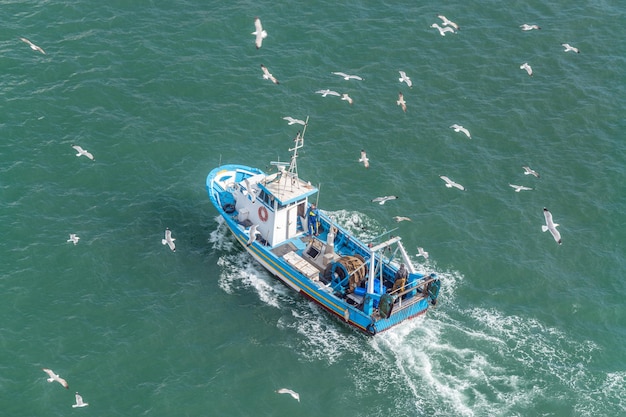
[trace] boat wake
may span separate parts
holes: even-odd
[[[568,403],[576,416],[611,415],[623,409],[626,396],[626,372],[601,373],[593,371],[591,364],[593,353],[600,348],[593,342],[576,340],[571,336],[531,318],[506,315],[496,310],[478,307],[467,309],[456,300],[456,293],[465,285],[463,275],[456,271],[438,271],[434,260],[415,259],[416,268],[435,270],[443,282],[442,291],[445,295],[439,305],[421,319],[405,322],[373,338],[367,338],[356,331],[341,325],[336,318],[320,313],[321,308],[311,302],[301,299],[272,277],[243,251],[236,250],[221,256],[219,261],[222,268],[220,287],[229,294],[243,288],[253,288],[261,301],[283,311],[276,328],[296,332],[301,336],[290,347],[305,362],[341,363],[357,388],[352,401],[367,402],[372,415],[385,415],[390,411],[369,400],[373,387],[377,394],[396,398],[395,416],[426,416],[525,415],[529,409],[562,407]],[[377,224],[354,212],[341,211],[328,214],[336,217],[339,223],[366,241],[385,232]],[[211,238],[215,249],[228,250],[235,247],[234,240],[224,227]],[[546,399],[545,390],[561,393]]]

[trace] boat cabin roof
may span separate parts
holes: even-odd
[[[300,179],[295,175],[287,171],[283,171],[266,176],[264,181],[258,183],[259,188],[276,199],[278,203],[284,206],[288,205],[294,202],[302,200],[311,195],[316,193],[318,189],[307,182]]]

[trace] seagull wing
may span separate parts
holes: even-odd
[[[350,76],[348,74],[341,72],[334,72],[331,74],[334,74],[342,77],[347,80]]]
[[[284,388],[280,388],[282,389],[278,389],[276,392],[280,394],[288,394],[298,401],[300,401],[300,398],[298,393],[290,389]]]

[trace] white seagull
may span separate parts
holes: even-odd
[[[287,121],[289,125],[298,124],[303,125],[303,127],[306,123],[305,121],[288,116],[282,118]]]
[[[532,77],[533,73],[532,67],[527,63],[525,63],[520,66],[520,69],[524,69],[528,74],[528,75]]]
[[[523,166],[525,176],[526,175],[532,175],[538,178],[540,177],[539,173],[528,166]]]
[[[399,93],[397,103],[398,106],[402,106],[401,107],[404,112],[406,112],[406,103],[404,99],[403,95],[400,91]]]
[[[366,151],[363,149],[362,149],[360,154],[360,158],[358,161],[363,163],[365,168],[369,168],[369,160],[367,156]]]
[[[446,32],[455,33],[454,28],[450,26],[441,27],[436,23],[434,23],[430,26],[433,28],[439,29],[438,30],[441,36],[445,36]]]
[[[383,197],[377,197],[371,200],[373,202],[377,202],[381,205],[382,205],[386,204],[384,203],[390,200],[394,200],[398,198],[397,196],[385,196]]]
[[[347,101],[351,106],[353,103],[353,99],[346,93],[343,93],[341,96],[341,100]]]
[[[448,177],[446,176],[440,176],[440,178],[446,182],[446,187],[450,188],[454,187],[460,190],[465,190],[464,186],[453,181]]]
[[[92,160],[95,160],[93,154],[92,154],[78,145],[72,145],[72,149],[73,148],[78,152],[76,155],[77,157],[84,156]]]
[[[28,44],[32,50],[37,51],[43,54],[46,54],[44,50],[40,47],[34,44],[30,41],[27,39],[22,37],[20,40]]]
[[[42,368],[42,370],[50,377],[46,379],[49,382],[53,382],[55,381],[61,384],[64,388],[69,389],[69,386],[65,379],[61,378],[60,376],[50,369],[46,368]]]
[[[410,78],[411,77],[408,77],[404,71],[399,71],[400,76],[399,81],[400,83],[405,82],[411,89],[412,87],[412,82]]]
[[[413,221],[408,217],[400,216],[396,216],[392,218],[397,222],[406,221]]]
[[[78,242],[80,238],[80,237],[75,234],[70,234],[68,239],[67,242],[73,242],[73,243],[75,246]]]
[[[254,224],[250,226],[248,234],[249,234],[249,237],[247,242],[246,245],[249,246],[256,240],[256,236],[261,234],[257,229],[258,225],[256,224]]]
[[[535,24],[529,25],[531,24],[523,24],[519,27],[524,31],[529,31],[535,29],[535,30],[539,30],[542,28]]]
[[[542,231],[545,232],[549,230],[557,243],[560,245],[562,244],[561,236],[559,232],[556,228],[559,224],[554,223],[551,212],[545,207],[543,209],[546,225],[542,225]]]
[[[344,80],[348,80],[352,79],[359,80],[363,80],[363,78],[359,76],[355,75],[350,75],[343,72],[332,72],[332,74],[340,76],[344,78]]]
[[[255,27],[255,32],[251,32],[253,33],[251,34],[256,36],[255,40],[255,44],[257,49],[261,48],[263,39],[267,37],[267,33],[263,28],[260,20],[257,16],[254,21]]]
[[[564,51],[564,52],[568,52],[570,51],[574,52],[578,54],[579,53],[579,49],[570,45],[571,44],[565,43],[561,45],[565,48]]]
[[[459,30],[460,29],[458,25],[454,22],[451,21],[443,15],[439,15],[437,16],[441,19],[444,26],[450,26],[454,28],[455,30]]]
[[[341,94],[335,91],[328,89],[322,89],[324,90],[319,90],[314,93],[320,94],[323,96],[321,97],[326,97],[327,95],[331,95],[340,97],[341,95]]]
[[[278,389],[276,392],[280,394],[288,394],[290,395],[299,402],[300,402],[300,397],[298,393],[290,389],[284,388],[280,388],[282,389]]]
[[[456,124],[454,124],[449,127],[453,129],[454,129],[455,132],[459,132],[464,133],[470,140],[471,138],[471,136],[469,130],[460,125]]]
[[[421,256],[425,259],[428,259],[429,255],[427,251],[425,251],[422,247],[418,247],[418,254],[415,255],[417,256]]]
[[[170,229],[166,227],[165,234],[165,238],[161,240],[163,245],[168,245],[171,250],[175,252],[175,250],[176,250],[174,241],[177,239],[173,238],[172,238]]]
[[[84,402],[82,397],[77,391],[75,394],[75,399],[76,403],[71,406],[74,408],[78,408],[88,406],[89,404]]]
[[[279,82],[269,71],[263,64],[261,64],[261,68],[263,72],[263,78],[271,81],[275,84],[279,84]]]
[[[529,190],[534,190],[531,188],[519,185],[509,184],[509,186],[515,189],[515,192],[517,192]]]

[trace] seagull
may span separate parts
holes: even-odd
[[[46,52],[40,47],[34,44],[30,41],[27,39],[22,37],[20,40],[28,44],[32,50],[37,51],[43,54],[46,54]]]
[[[95,160],[93,154],[84,149],[80,146],[76,145],[72,145],[72,149],[73,148],[78,152],[76,155],[77,157],[84,156],[92,160]]]
[[[257,189],[253,188],[253,186],[250,182],[248,178],[244,178],[245,186],[244,195],[245,195],[249,196],[250,202],[251,200],[254,204],[256,201],[257,194],[259,191],[258,187]]]
[[[514,191],[517,192],[529,190],[534,190],[531,188],[527,187],[518,185],[510,184],[508,185],[516,190]]]
[[[441,36],[445,36],[446,32],[455,33],[454,29],[452,27],[448,26],[442,27],[437,24],[438,23],[434,23],[430,26],[433,28],[437,28]]]
[[[73,242],[73,243],[75,246],[78,242],[80,238],[80,237],[75,234],[70,234],[68,239],[67,242]]]
[[[300,397],[298,393],[290,389],[284,388],[280,388],[282,389],[278,389],[276,392],[280,394],[288,394],[290,395],[299,402],[300,402]]]
[[[343,93],[341,97],[341,100],[349,101],[347,102],[351,105],[353,104],[353,100],[347,93]]]
[[[166,227],[165,233],[165,237],[166,238],[162,239],[162,244],[165,245],[167,244],[171,250],[175,252],[175,245],[174,241],[177,239],[173,238],[172,238],[170,229]]]
[[[539,30],[542,28],[537,25],[533,24],[534,25],[527,24],[523,24],[519,26],[521,27],[523,31],[529,31],[534,29]]]
[[[421,247],[418,247],[418,254],[415,255],[417,256],[421,256],[425,259],[428,259],[429,255],[430,254]]]
[[[569,43],[565,43],[561,45],[565,48],[564,52],[566,52],[570,51],[574,52],[578,54],[579,53],[579,49],[568,44]]]
[[[520,66],[520,69],[525,69],[529,76],[531,76],[533,75],[533,71],[531,67],[528,63],[525,63]]]
[[[263,28],[260,20],[257,16],[254,21],[255,27],[255,32],[251,32],[253,33],[251,34],[256,36],[255,43],[257,49],[261,48],[263,39],[267,37],[267,33]]]
[[[257,229],[258,225],[256,224],[254,224],[250,226],[249,233],[249,237],[247,242],[246,245],[249,246],[256,240],[256,236],[261,234]]]
[[[360,162],[362,162],[363,163],[365,168],[369,168],[369,160],[366,153],[364,149],[362,149],[360,155],[359,163]]]
[[[78,408],[88,406],[89,404],[84,402],[82,396],[77,392],[76,391],[75,396],[76,403],[71,406],[74,408]]]
[[[270,80],[275,84],[279,84],[279,82],[269,71],[263,64],[261,64],[261,68],[264,74],[263,73],[263,78],[266,79]]]
[[[540,177],[539,173],[527,166],[523,166],[524,171],[525,170],[524,174],[527,175],[532,175],[538,178],[540,178]]]
[[[56,374],[50,369],[46,368],[42,368],[42,370],[50,377],[46,379],[49,382],[53,382],[55,381],[61,384],[64,388],[69,389],[69,386],[65,379],[61,378],[58,374]]]
[[[411,77],[408,77],[404,71],[399,71],[400,76],[399,81],[400,82],[406,82],[407,85],[411,88],[412,88],[412,82],[410,78]]]
[[[396,216],[392,218],[397,222],[406,221],[413,221],[408,217],[400,216]]]
[[[555,228],[560,225],[555,223],[554,224],[551,212],[547,208],[543,207],[544,216],[546,221],[546,225],[542,225],[542,231],[545,232],[549,230],[557,243],[560,245],[562,244],[561,237],[559,231]]]
[[[469,130],[460,125],[456,124],[454,124],[449,127],[453,129],[454,129],[455,132],[459,132],[464,133],[470,140],[471,138],[471,136]]]
[[[297,124],[304,125],[302,126],[306,125],[306,122],[302,120],[293,118],[294,117],[287,116],[282,119],[287,121],[289,125]]]
[[[449,19],[442,15],[438,15],[438,16],[442,21],[444,26],[450,26],[454,28],[455,30],[459,30],[459,26],[454,22],[450,21]]]
[[[400,91],[399,93],[397,103],[397,105],[401,106],[402,109],[405,113],[406,111],[406,103],[404,99],[403,95]]]
[[[355,75],[351,75],[341,72],[333,72],[331,73],[340,76],[344,78],[344,80],[348,80],[353,79],[358,80],[362,80],[364,79],[359,76]]]
[[[382,205],[386,204],[384,203],[390,200],[394,200],[398,198],[397,196],[385,196],[383,197],[378,197],[371,200],[373,202],[377,202],[381,205]]]
[[[321,97],[325,97],[328,95],[338,96],[338,97],[342,95],[337,92],[332,90],[326,89],[322,90],[315,91],[317,92],[315,93],[320,94],[323,96]]]
[[[462,185],[455,182],[450,179],[446,176],[440,176],[440,178],[446,182],[446,187],[450,188],[454,187],[460,190],[465,190],[465,189]]]

